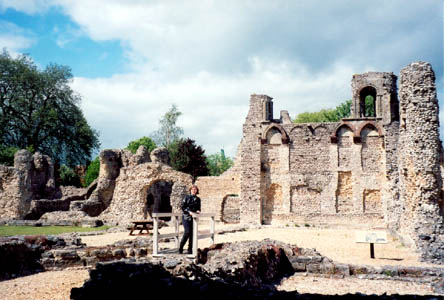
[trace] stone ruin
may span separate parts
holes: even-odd
[[[429,63],[415,62],[401,70],[399,92],[397,88],[397,75],[385,72],[370,72],[353,76],[351,85],[352,89],[351,116],[334,123],[320,123],[298,124],[293,123],[287,111],[281,111],[278,119],[273,118],[273,99],[266,95],[252,95],[248,114],[243,126],[243,135],[238,151],[234,167],[218,178],[202,177],[197,180],[205,206],[202,210],[218,212],[221,220],[234,218],[233,214],[243,223],[261,224],[284,223],[335,224],[368,228],[387,228],[406,244],[420,251],[423,259],[444,264],[444,233],[442,175],[443,152],[439,135],[439,111],[435,85],[435,75]],[[369,95],[372,102],[366,104]]]
[[[281,111],[279,119],[274,119],[272,98],[266,95],[252,95],[248,114],[243,126],[243,135],[233,167],[218,177],[199,177],[196,182],[199,187],[203,211],[217,214],[220,221],[248,224],[305,223],[337,224],[365,228],[387,228],[405,243],[420,251],[424,260],[444,263],[444,235],[442,173],[443,152],[439,135],[439,111],[435,85],[435,75],[429,63],[415,62],[404,68],[400,74],[398,91],[396,74],[384,72],[371,72],[353,75],[351,116],[334,123],[294,124],[287,111]],[[157,149],[150,153],[140,147],[135,155],[126,150],[105,150],[100,153],[100,172],[98,180],[87,189],[73,193],[71,189],[57,189],[54,184],[53,167],[50,158],[37,154],[32,155],[23,150],[16,155],[14,168],[0,166],[0,219],[38,219],[47,221],[65,219],[87,220],[97,218],[109,223],[128,224],[131,220],[146,218],[149,211],[166,212],[179,212],[179,200],[185,195],[192,182],[192,176],[172,170],[166,149]]]
[[[175,171],[169,165],[168,151],[164,148],[158,148],[149,153],[142,145],[134,155],[129,150],[105,150],[100,153],[100,169],[98,179],[85,189],[77,189],[73,187],[56,187],[54,183],[54,167],[49,157],[37,153],[32,155],[26,150],[19,151],[15,156],[14,167],[0,166],[1,183],[0,192],[0,218],[4,220],[18,219],[31,220],[39,220],[46,224],[67,224],[92,225],[103,223],[127,225],[133,220],[137,220],[149,217],[149,212],[167,212],[178,211],[181,199],[185,196],[192,181],[191,175]],[[147,205],[151,197],[151,208]]]

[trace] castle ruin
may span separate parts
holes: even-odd
[[[397,89],[397,75],[385,72],[370,72],[353,76],[351,85],[352,91],[351,116],[335,123],[294,124],[287,111],[281,111],[278,119],[274,118],[272,98],[266,95],[251,95],[249,111],[243,126],[243,133],[234,166],[219,177],[199,177],[196,182],[199,187],[203,211],[218,214],[220,221],[254,224],[297,223],[337,224],[368,228],[388,228],[390,232],[421,252],[423,260],[444,263],[444,232],[442,178],[442,148],[439,136],[439,111],[435,85],[435,75],[429,63],[415,62],[402,69]],[[96,217],[111,223],[128,223],[132,220],[146,217],[147,203],[152,202],[156,211],[179,211],[179,203],[192,182],[191,176],[173,170],[168,164],[168,155],[160,148],[149,154],[141,147],[135,155],[126,150],[105,150],[100,153],[100,172],[97,184],[80,198],[56,197],[50,168],[38,176],[32,175],[47,158],[19,152],[14,168],[0,167],[0,218],[43,218],[75,216],[81,218]]]
[[[233,210],[225,207],[237,204],[240,223],[271,224],[275,222],[285,222],[341,224],[371,228],[387,228],[408,244],[421,250],[424,258],[439,261],[444,259],[444,229],[442,183],[442,149],[439,137],[439,111],[435,85],[435,75],[429,63],[417,62],[409,65],[401,71],[399,93],[397,87],[397,78],[393,73],[379,72],[370,72],[353,76],[351,116],[336,123],[295,124],[291,120],[287,111],[281,111],[279,119],[274,119],[272,98],[266,95],[252,95],[248,114],[243,126],[243,134],[234,167],[219,178],[204,177],[197,180],[209,209],[220,214],[221,219],[232,218]],[[368,95],[373,100],[367,104]]]

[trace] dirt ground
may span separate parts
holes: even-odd
[[[256,228],[230,233],[218,234],[215,239],[215,243],[249,240],[261,240],[267,238],[293,244],[305,248],[314,248],[324,255],[340,263],[363,264],[376,266],[389,265],[418,266],[434,266],[419,262],[419,256],[397,240],[390,237],[388,244],[375,244],[375,259],[370,258],[369,245],[356,243],[355,230],[347,229],[329,229],[298,227],[279,227],[265,226],[260,228]],[[420,295],[433,294],[432,288],[425,284],[387,280],[368,280],[353,278],[338,279],[299,275],[295,275],[282,281],[277,289],[291,291],[296,290],[301,293],[344,294],[358,292],[368,294],[415,294]],[[6,281],[0,282],[0,299],[69,299],[70,288],[82,286],[84,281],[89,277],[87,269],[46,272]],[[117,232],[100,235],[82,236],[82,241],[89,246],[101,246],[113,243],[120,240],[136,238],[134,236],[128,236],[128,232]],[[199,240],[199,248],[208,247],[211,243],[210,239]],[[231,230],[234,226],[224,225],[218,225],[216,230]],[[161,248],[174,248],[174,242],[161,243]],[[171,227],[160,228],[160,234],[173,232]],[[207,230],[209,226],[203,225],[199,229]]]

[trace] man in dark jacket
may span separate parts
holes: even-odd
[[[190,254],[192,253],[193,237],[193,219],[189,212],[200,213],[201,207],[201,200],[197,195],[199,191],[198,190],[197,186],[193,185],[190,189],[190,194],[184,197],[181,204],[181,208],[183,212],[182,221],[184,228],[184,233],[181,242],[180,241],[179,253],[183,253],[183,248],[188,239],[188,253]]]

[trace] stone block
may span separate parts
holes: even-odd
[[[305,272],[306,270],[306,264],[304,263],[295,262],[291,262],[291,264],[295,272]]]
[[[114,249],[112,252],[112,254],[115,259],[119,259],[127,257],[126,256],[126,251],[123,249]]]
[[[329,262],[324,262],[320,264],[320,273],[325,274],[331,275],[335,274],[335,265]]]
[[[74,261],[78,261],[80,258],[75,249],[64,249],[62,250],[55,250],[54,249],[53,254],[56,260]]]
[[[337,263],[339,264],[335,264],[335,274],[347,276],[350,276],[350,266],[347,264],[341,264]]]
[[[307,272],[312,273],[320,273],[320,264],[318,263],[310,263],[306,265],[306,268]]]

